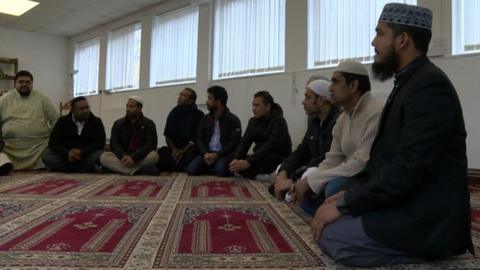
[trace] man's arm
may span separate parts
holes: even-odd
[[[233,122],[233,126],[232,130],[226,131],[230,133],[229,134],[228,143],[217,153],[219,157],[225,156],[233,152],[238,145],[241,139],[241,123],[237,116],[233,116],[235,117],[232,117]]]
[[[116,158],[122,159],[125,154],[126,153],[121,141],[122,126],[121,123],[122,120],[117,120],[114,124],[111,130],[110,145],[110,150],[118,157]]]
[[[134,152],[130,154],[131,158],[136,162],[137,162],[143,159],[151,151],[156,150],[158,137],[157,136],[156,127],[154,122],[150,120],[146,121],[145,122],[145,130],[147,138],[146,137],[146,142],[138,149]]]
[[[363,133],[358,144],[358,148],[354,152],[352,157],[349,158],[344,162],[335,157],[340,157],[341,150],[340,145],[341,132],[335,127],[334,142],[332,144],[331,151],[326,154],[326,159],[320,164],[319,168],[311,175],[307,177],[307,181],[310,187],[315,193],[319,192],[327,181],[334,177],[350,177],[362,171],[369,159],[370,150],[377,133],[379,122],[381,115],[381,109],[373,113],[366,122]],[[345,157],[343,153],[341,155]]]
[[[345,193],[343,209],[354,215],[358,215],[364,213],[393,204],[407,197],[420,186],[424,184],[423,174],[437,157],[440,152],[448,142],[449,135],[458,115],[456,109],[456,99],[452,90],[446,85],[438,85],[439,80],[431,80],[437,84],[415,90],[405,103],[404,108],[404,121],[394,157],[391,162],[382,168],[379,174],[362,184],[355,185]]]
[[[64,157],[64,158],[68,158],[69,150],[70,150],[60,143],[61,141],[62,135],[64,134],[65,130],[65,122],[60,120],[61,121],[57,121],[57,122],[53,128],[52,132],[50,135],[49,142],[48,144],[50,149],[54,152]]]
[[[281,145],[289,135],[288,130],[287,124],[284,118],[281,117],[274,120],[275,121],[272,126],[272,131],[267,141],[263,143],[261,147],[250,156],[247,159],[251,165],[257,163],[266,157],[267,155],[278,147],[287,147]]]
[[[92,130],[95,139],[90,143],[82,147],[81,150],[82,157],[85,157],[98,150],[103,150],[105,145],[106,139],[105,129],[102,120],[99,118],[94,118],[92,121],[92,126],[93,124]]]

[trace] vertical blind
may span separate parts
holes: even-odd
[[[416,5],[416,0],[393,1],[387,0],[309,0],[308,5],[308,68],[333,66],[346,59],[353,59],[362,62],[369,62],[373,60],[374,52],[371,42],[375,35],[375,28],[384,5],[388,3],[395,2]]]
[[[131,89],[139,89],[140,55],[141,33],[141,23],[135,23],[116,30],[109,33],[107,53],[106,82],[106,90],[111,91],[115,91]]]
[[[71,74],[73,78],[73,89],[75,97],[83,95],[90,95],[99,93],[98,92],[99,58],[100,42],[99,38],[95,38],[82,42],[80,42],[75,45],[74,62],[74,69]]]
[[[196,78],[197,58],[198,22],[198,7],[191,7],[156,16],[153,24],[152,35],[151,57],[150,78],[150,87],[168,84],[187,82],[194,82]]]
[[[213,79],[218,79],[281,71],[284,71],[285,59],[285,0],[216,0],[214,8],[214,39],[213,62]]]
[[[458,54],[476,52],[480,52],[480,0],[452,0],[452,16],[453,20],[452,33],[452,44],[453,54]]]

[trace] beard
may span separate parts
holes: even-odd
[[[392,77],[398,67],[398,61],[397,56],[394,50],[393,45],[388,52],[383,62],[378,62],[374,61],[372,65],[372,70],[374,77],[375,78],[382,82]]]
[[[19,89],[23,91],[16,91],[23,97],[27,97],[29,96],[31,91],[28,87],[24,86]]]
[[[216,107],[214,106],[209,106],[207,103],[207,108],[210,113],[214,114],[216,111]]]

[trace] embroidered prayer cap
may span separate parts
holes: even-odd
[[[433,15],[431,10],[423,7],[398,3],[390,3],[385,5],[379,19],[379,22],[391,23],[409,26],[431,30],[432,26],[432,19]]]
[[[319,79],[312,81],[306,86],[318,95],[324,97],[329,101],[331,101],[331,94],[329,90],[329,86],[331,85],[331,81],[326,79]]]
[[[131,99],[136,101],[143,106],[143,101],[140,97],[136,95],[133,95],[131,96],[127,99]]]
[[[346,60],[346,61],[341,62],[334,71],[335,73],[336,71],[354,74],[358,75],[369,76],[368,70],[361,63],[357,61],[350,60]]]

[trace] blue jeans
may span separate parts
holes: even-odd
[[[327,198],[339,192],[344,185],[348,180],[348,178],[344,177],[336,177],[328,182],[325,187],[325,198]]]
[[[331,196],[339,192],[343,186],[348,180],[348,178],[344,177],[338,177],[329,181],[325,186],[324,191],[325,197],[320,196],[313,198],[306,198],[300,206],[301,209],[306,213],[311,216],[315,216],[314,215],[318,207],[323,203],[323,199]]]
[[[228,161],[226,157],[222,157],[218,158],[216,162],[212,165],[207,165],[203,159],[203,154],[199,154],[186,166],[185,170],[188,175],[197,175],[211,173],[216,176],[224,177],[230,175],[230,171],[228,169]]]

